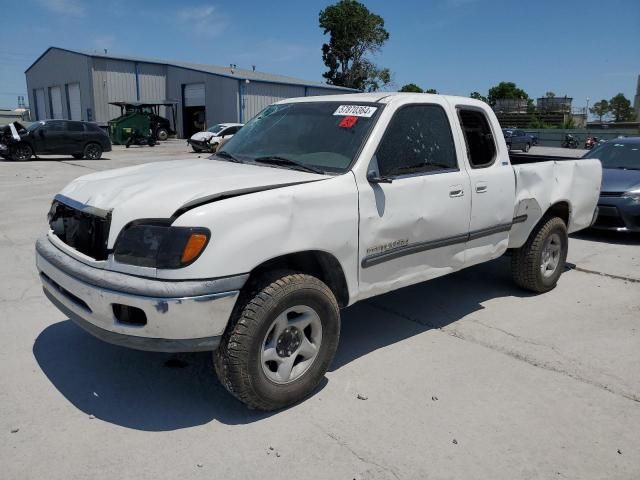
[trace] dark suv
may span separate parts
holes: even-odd
[[[30,159],[33,155],[48,154],[70,155],[77,159],[99,159],[103,152],[111,151],[111,142],[106,133],[96,124],[87,122],[64,120],[46,120],[33,123],[26,128],[17,122],[4,127],[0,141],[0,156],[11,160],[24,161]]]
[[[522,130],[516,129],[503,129],[503,134],[509,150],[521,150],[528,153],[533,141],[531,137]]]

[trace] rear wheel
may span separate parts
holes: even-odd
[[[12,149],[10,158],[15,161],[26,161],[30,159],[33,155],[33,151],[29,145],[24,143],[17,144]]]
[[[526,154],[530,149],[530,144],[528,143],[527,142],[524,146],[523,150]]]
[[[263,410],[274,410],[294,403],[304,398],[314,390],[323,377],[331,363],[338,345],[340,326],[340,313],[335,297],[330,289],[318,279],[309,275],[282,272],[272,274],[256,284],[239,302],[218,349],[215,354],[215,366],[218,377],[230,393],[250,407]]]
[[[192,145],[192,148],[193,152],[200,153],[202,152],[202,150]]]
[[[163,128],[159,128],[156,132],[156,136],[157,140],[162,141],[164,141],[168,139],[169,133],[167,129]]]
[[[525,244],[520,248],[514,250],[511,259],[512,276],[516,284],[525,289],[538,293],[543,293],[554,288],[564,268],[568,250],[568,241],[567,228],[563,220],[557,217],[544,217],[534,230]]]
[[[84,158],[91,160],[96,160],[101,158],[103,150],[101,146],[97,143],[90,143],[86,145],[83,154]]]

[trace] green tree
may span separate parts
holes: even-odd
[[[511,82],[500,82],[499,84],[493,87],[489,90],[488,95],[489,104],[493,107],[496,103],[496,100],[501,99],[523,99],[530,100],[528,94],[523,90],[517,87],[515,83]]]
[[[488,98],[482,95],[478,92],[476,91],[472,91],[469,96],[470,98],[482,101],[486,103],[488,103]]]
[[[433,94],[437,94],[438,93],[436,89],[430,88],[426,90],[425,89],[425,93]]]
[[[621,93],[619,93],[609,100],[609,104],[610,110],[614,117],[615,122],[630,121],[634,119],[635,115],[631,106],[631,102]]]
[[[598,117],[600,122],[602,122],[603,117],[607,116],[611,111],[608,100],[603,99],[598,102],[594,103],[592,107],[589,110],[592,114]]]
[[[389,33],[385,30],[383,18],[373,13],[364,5],[355,0],[340,0],[335,4],[327,7],[319,13],[319,25],[323,30],[324,35],[329,34],[330,38],[328,43],[323,44],[322,48],[323,60],[329,70],[322,75],[327,79],[327,83],[362,90],[375,90],[391,82],[391,75],[388,69],[376,67],[366,56],[378,52],[389,37]]]
[[[556,94],[552,91],[548,91],[545,93],[545,97],[550,98],[555,98],[556,96]]]
[[[401,87],[400,92],[402,92],[423,93],[424,91],[422,88],[412,82]]]

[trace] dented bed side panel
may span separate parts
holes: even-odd
[[[526,241],[534,227],[552,205],[565,201],[569,206],[569,216],[568,229],[570,233],[589,227],[599,198],[602,172],[600,161],[596,159],[580,159],[578,160],[554,161],[517,165],[513,166],[516,177],[516,196],[514,218],[526,215],[527,219],[522,223],[514,224],[510,233],[509,248],[517,248],[522,246]]]

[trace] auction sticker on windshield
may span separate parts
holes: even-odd
[[[332,114],[338,116],[349,116],[366,117],[368,118],[373,116],[377,109],[377,107],[370,106],[356,105],[340,105],[337,110]]]

